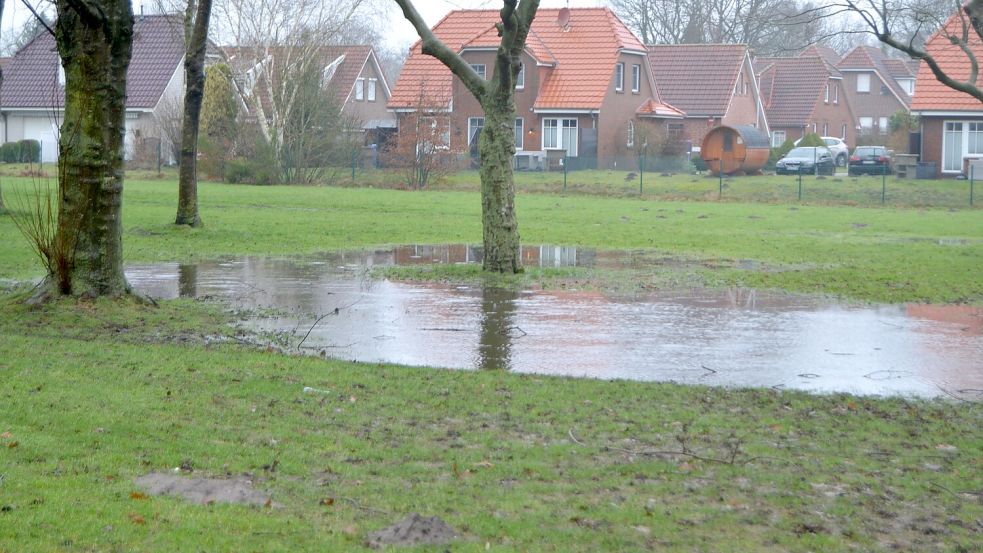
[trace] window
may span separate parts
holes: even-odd
[[[473,148],[477,146],[477,142],[484,124],[484,117],[472,117],[468,119],[468,144],[469,148]]]
[[[543,119],[543,137],[542,139],[543,149],[561,149],[566,150],[568,156],[575,157],[578,155],[578,128],[576,119]]]
[[[942,170],[946,172],[961,172],[962,168],[963,148],[963,123],[959,122],[946,122],[943,135],[943,151]]]
[[[847,126],[848,125],[844,124],[841,127],[841,134],[840,138],[844,140],[845,141],[846,140],[847,132]]]
[[[873,117],[859,117],[859,124],[862,132],[870,132],[873,127]]]
[[[476,72],[481,79],[486,79],[486,64],[471,64],[471,68]]]
[[[834,84],[833,87],[833,102],[834,104],[838,104],[838,84]]]
[[[58,81],[58,85],[64,87],[66,83],[66,77],[65,73],[64,68],[59,62],[58,65],[58,76],[57,74]]]
[[[520,62],[519,69],[518,73],[516,77],[515,84],[516,89],[524,89],[525,82],[524,63]]]
[[[640,89],[641,71],[641,66],[635,63],[632,67],[632,93],[638,93]]]
[[[828,136],[829,132],[828,133],[829,126],[828,122],[824,122],[823,131],[822,137],[823,136]]]
[[[355,86],[355,101],[362,101],[364,98],[364,86],[365,84],[364,79],[356,79]]]
[[[748,83],[745,79],[742,82],[742,94],[747,96],[748,92]]]
[[[828,82],[825,86],[824,93],[824,103],[829,103],[830,99],[830,86]]]
[[[623,91],[624,87],[624,63],[617,63],[615,70],[615,90],[619,92]]]
[[[968,140],[967,153],[976,155],[983,154],[983,123],[968,123]]]
[[[376,93],[377,79],[373,78],[369,78],[367,81],[367,100],[371,102],[376,101]]]
[[[889,118],[884,116],[879,118],[879,132],[882,134],[886,134],[889,129]]]
[[[515,142],[515,149],[519,151],[523,150],[524,146],[524,122],[523,118],[516,118],[514,126]]]
[[[899,79],[897,82],[906,93],[910,95],[914,95],[915,80],[911,79]]]
[[[778,130],[772,132],[772,147],[775,148],[780,147],[786,140],[786,131],[776,131]]]
[[[817,123],[814,122],[812,125],[812,131],[813,133],[817,133],[818,126]]]
[[[680,123],[667,123],[667,129],[669,138],[675,141],[681,140],[683,138],[684,128],[684,124]]]
[[[450,120],[446,117],[420,116],[417,124],[418,128],[419,142],[418,148],[427,146],[432,144],[436,149],[446,149],[450,147]]]
[[[627,137],[626,144],[628,148],[634,148],[635,136],[635,127],[633,121],[629,120],[627,127]]]
[[[857,75],[857,92],[862,93],[870,93],[870,74],[866,73],[862,73]]]

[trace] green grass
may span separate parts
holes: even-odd
[[[982,302],[983,298],[983,218],[978,210],[923,209],[722,202],[665,201],[631,198],[603,198],[581,195],[518,194],[517,203],[520,233],[525,244],[547,243],[613,249],[645,249],[697,264],[696,281],[717,285],[741,285],[842,296],[863,301]],[[204,229],[175,228],[176,181],[166,180],[128,180],[124,192],[123,222],[125,262],[188,261],[235,255],[273,255],[300,254],[392,244],[481,243],[480,202],[476,193],[449,191],[412,192],[358,188],[256,187],[202,183],[200,191]],[[0,219],[0,280],[38,277],[42,270],[7,216]],[[9,209],[21,209],[33,181],[9,176],[2,182]],[[757,261],[768,270],[742,270],[741,260]]]
[[[983,405],[831,396],[764,390],[733,390],[632,382],[609,382],[356,364],[251,351],[217,341],[233,332],[216,305],[182,301],[153,308],[129,302],[63,300],[36,310],[25,307],[23,290],[0,299],[0,551],[358,551],[368,532],[390,525],[410,512],[440,516],[466,536],[452,551],[836,551],[859,550],[978,551],[983,513],[983,452],[979,438]],[[183,464],[193,466],[195,476],[247,475],[279,505],[270,509],[230,505],[199,506],[168,497],[143,497],[133,483],[134,477],[152,471],[168,471]],[[330,391],[325,394],[304,394],[304,385]]]

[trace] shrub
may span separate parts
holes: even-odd
[[[20,149],[20,163],[36,163],[40,162],[41,154],[41,146],[39,141],[31,139],[26,139],[18,142]]]
[[[780,159],[784,157],[795,147],[794,140],[790,138],[785,141],[780,147],[771,149],[768,162],[771,166]]]
[[[805,135],[797,145],[801,147],[826,147],[825,143],[819,135],[815,133],[810,133]]]

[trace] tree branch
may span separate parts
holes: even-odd
[[[420,37],[422,42],[422,53],[438,59],[456,75],[479,101],[485,96],[487,84],[461,56],[452,50],[435,36],[415,8],[410,0],[395,0],[401,9],[406,20],[412,24]]]

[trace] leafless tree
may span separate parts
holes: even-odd
[[[806,10],[800,15],[814,19],[850,16],[857,18],[862,22],[861,28],[854,32],[872,36],[882,43],[915,59],[922,60],[941,83],[955,90],[966,93],[983,102],[983,89],[976,83],[979,72],[979,61],[973,49],[974,45],[978,47],[983,37],[983,0],[971,0],[965,3],[961,0],[833,0],[827,4],[825,10]],[[933,54],[923,46],[924,37],[937,31],[947,52],[964,56],[970,65],[968,75],[958,77],[948,74]]]
[[[799,49],[825,30],[826,20],[812,17],[799,17],[800,12],[818,8],[823,4],[783,0],[612,0],[612,5],[621,18],[638,33],[646,44],[721,43],[747,43],[758,55],[776,55]]]
[[[294,112],[303,93],[302,88],[303,80],[294,76],[309,74],[316,65],[328,63],[318,51],[327,44],[336,44],[347,36],[348,30],[361,14],[361,10],[369,6],[371,0],[225,0],[216,6],[216,14],[223,28],[222,33],[236,45],[235,59],[230,60],[236,71],[238,83],[256,115],[263,135],[272,144],[278,164],[282,161],[290,121],[298,119]]]

